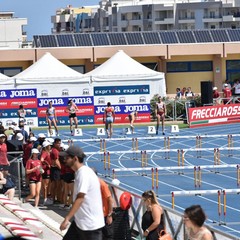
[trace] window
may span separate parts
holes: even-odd
[[[99,98],[98,100],[98,104],[105,104],[105,98]]]
[[[139,101],[141,103],[145,103],[146,101],[146,97],[144,96],[140,96]]]
[[[67,66],[78,72],[84,74],[85,72],[85,66],[83,65],[74,65],[70,66]]]
[[[0,68],[0,73],[1,73],[9,77],[12,77],[16,75],[22,71],[22,68],[21,67],[18,67],[14,68]]]
[[[171,62],[167,63],[167,72],[198,72],[207,71],[211,71],[213,70],[212,61],[194,61],[192,62]]]
[[[126,101],[125,97],[119,97],[119,103],[125,103]]]

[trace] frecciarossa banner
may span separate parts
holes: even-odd
[[[240,121],[240,104],[230,104],[226,105],[222,105],[212,106],[193,108],[189,108],[188,112],[189,114],[189,126],[192,128],[202,126],[206,126],[220,124],[224,124],[238,122]]]

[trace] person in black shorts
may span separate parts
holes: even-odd
[[[72,127],[74,121],[75,127],[76,130],[78,127],[78,120],[76,114],[76,113],[78,110],[78,109],[75,103],[70,99],[68,102],[68,107],[67,105],[66,112],[70,113],[69,114],[70,128],[71,135],[73,136],[74,134]]]

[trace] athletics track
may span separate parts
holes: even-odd
[[[166,135],[149,135],[147,126],[136,127],[134,135],[126,135],[124,129],[115,127],[112,139],[106,139],[105,136],[97,136],[97,132],[96,128],[88,129],[83,129],[83,136],[79,137],[70,137],[68,130],[61,130],[60,136],[65,143],[81,145],[87,155],[86,164],[95,168],[102,177],[110,181],[115,178],[121,181],[120,186],[125,189],[140,195],[146,190],[153,189],[158,196],[160,203],[167,207],[173,208],[179,212],[183,212],[185,208],[193,204],[200,204],[204,209],[208,217],[207,223],[211,226],[215,228],[240,238],[240,171],[238,167],[240,155],[240,149],[239,140],[240,135],[239,124],[233,124],[229,125],[223,125],[194,129],[180,129],[179,133],[171,133],[170,127],[166,127]]]

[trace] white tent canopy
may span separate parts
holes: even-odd
[[[118,52],[105,62],[101,65],[95,69],[85,74],[85,75],[90,76],[91,76],[93,81],[112,81],[112,79],[118,80],[117,79],[119,78],[135,80],[144,79],[155,79],[164,78],[164,74],[150,69],[141,64],[130,57],[125,53],[121,50],[118,51]]]
[[[9,85],[14,83],[13,79],[12,79],[9,77],[1,73],[0,74],[0,85]]]
[[[13,77],[16,81],[16,85],[27,84],[40,84],[47,83],[51,84],[58,83],[73,83],[88,82],[88,78],[84,80],[84,75],[72,69],[64,64],[54,57],[49,53],[45,53],[45,55],[43,56],[36,62],[25,70],[18,74]]]
[[[153,89],[155,86],[159,89],[155,89],[157,93],[161,94],[162,96],[166,96],[166,89],[164,73],[155,71],[148,68],[133,59],[121,50],[118,51],[118,52],[105,62],[101,65],[95,69],[85,74],[85,76],[89,76],[91,81],[95,86],[94,82],[99,85],[105,82],[109,82],[117,84],[124,84],[141,83],[141,84],[152,83]]]

